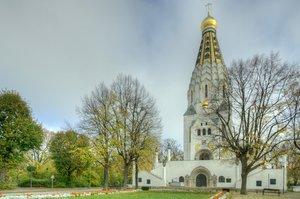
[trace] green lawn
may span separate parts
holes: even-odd
[[[153,191],[138,191],[140,192],[126,193],[120,193],[104,195],[95,196],[79,197],[77,198],[86,199],[94,199],[98,198],[109,199],[207,199],[210,195],[206,193],[185,192],[173,192]]]

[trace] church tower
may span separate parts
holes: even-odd
[[[191,78],[187,95],[188,105],[187,110],[184,115],[184,160],[204,160],[217,159],[221,156],[216,151],[211,149],[211,143],[216,143],[214,136],[217,132],[216,126],[217,122],[217,118],[208,112],[210,104],[216,101],[221,101],[225,94],[225,90],[227,86],[227,70],[224,63],[216,33],[217,27],[217,23],[216,19],[212,17],[208,10],[208,16],[201,22],[202,38],[195,66]]]

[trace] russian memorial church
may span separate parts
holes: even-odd
[[[158,163],[158,156],[156,158],[154,167],[152,171],[140,171],[138,177],[138,186],[150,186],[154,187],[165,186],[208,187],[233,188],[241,188],[241,166],[234,161],[234,158],[222,157],[220,150],[214,150],[218,147],[210,147],[211,143],[217,146],[218,140],[212,135],[219,134],[215,127],[218,119],[212,115],[207,113],[206,109],[213,100],[221,101],[225,94],[227,86],[227,69],[224,62],[217,37],[217,22],[208,11],[208,16],[201,22],[202,38],[198,54],[187,93],[188,106],[183,118],[184,122],[184,128],[183,132],[184,142],[184,160],[180,161],[171,161],[170,152],[168,154],[168,160],[166,164]],[[247,189],[253,189],[274,188],[287,190],[283,182],[286,182],[285,167],[281,169],[263,168],[259,168],[248,174]],[[226,114],[226,109],[223,113]]]

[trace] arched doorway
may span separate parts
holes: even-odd
[[[202,166],[199,166],[194,169],[193,170],[190,175],[189,180],[191,188],[192,187],[211,187],[212,185],[212,176],[209,170],[206,168]]]
[[[196,186],[199,187],[207,187],[207,179],[205,175],[203,174],[198,174],[196,178]]]

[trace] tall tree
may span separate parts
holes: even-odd
[[[97,162],[103,166],[104,186],[106,188],[108,187],[109,177],[109,173],[110,165],[112,164],[114,148],[113,143],[113,136],[114,130],[113,126],[114,120],[112,112],[112,106],[114,102],[113,98],[109,89],[102,83],[97,86],[90,96],[86,96],[83,100],[83,104],[81,110],[80,108],[78,112],[81,118],[81,122],[80,126],[87,134],[91,136],[91,139],[93,146],[94,151],[97,155]]]
[[[295,102],[295,104],[294,102],[290,108],[290,109],[293,113],[294,110],[296,110],[296,115],[293,120],[290,126],[291,131],[293,134],[293,142],[296,149],[298,149],[298,152],[300,152],[300,89],[299,82],[296,82],[295,84],[291,86],[291,89],[290,89],[292,93],[291,98],[291,100]]]
[[[219,136],[224,140],[221,146],[225,148],[235,155],[236,158],[240,161],[242,169],[241,175],[242,181],[241,190],[241,194],[246,194],[247,177],[250,172],[264,165],[266,161],[270,161],[278,157],[281,153],[274,153],[274,151],[280,152],[282,145],[287,139],[287,129],[297,114],[295,107],[296,102],[292,97],[291,87],[296,83],[300,73],[292,66],[282,62],[277,54],[272,53],[267,57],[262,55],[256,56],[246,61],[242,61],[233,62],[232,66],[229,70],[228,83],[227,88],[223,94],[216,93],[221,96],[212,96],[211,104],[207,108],[207,114],[216,115],[212,122],[220,132]]]
[[[159,136],[161,127],[160,120],[156,106],[155,101],[137,79],[133,79],[131,76],[119,75],[112,85],[111,90],[115,100],[113,107],[113,111],[115,120],[116,146],[118,154],[122,157],[124,166],[123,171],[124,180],[123,181],[125,187],[128,183],[128,175],[129,169],[133,161],[137,162],[136,166],[138,165],[139,157],[139,151],[143,150],[150,138]]]
[[[67,186],[72,186],[72,181],[74,176],[78,176],[80,174],[89,167],[91,160],[91,155],[89,145],[89,139],[84,135],[79,134],[71,130],[64,132],[59,132],[52,138],[50,146],[50,151],[55,164],[56,169],[65,182]]]
[[[41,125],[36,122],[33,118],[30,109],[28,105],[16,91],[11,91],[5,90],[0,92],[0,184],[7,182],[7,170],[15,166],[22,161],[25,152],[29,151],[31,149],[38,149],[43,139],[43,135]]]

